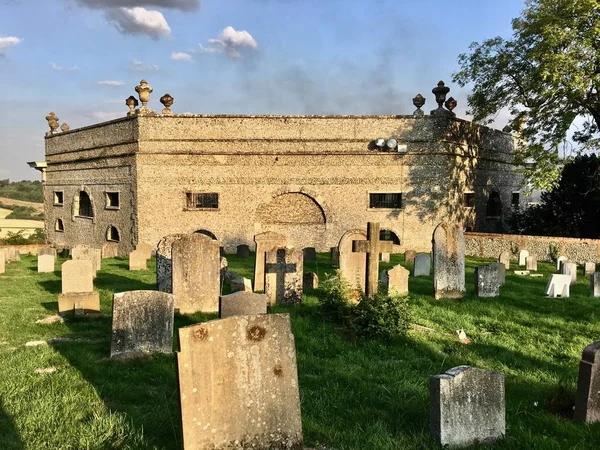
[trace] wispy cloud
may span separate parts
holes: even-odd
[[[76,0],[80,5],[95,9],[103,9],[119,7],[124,7],[147,6],[186,10],[186,11],[199,9],[200,5],[200,0]]]
[[[170,59],[176,61],[192,62],[193,60],[191,55],[187,53],[183,52],[174,52],[170,55]]]
[[[67,72],[71,72],[76,71],[79,69],[76,65],[69,67],[64,67],[59,65],[53,61],[52,63],[51,61],[51,68],[55,71],[61,72],[62,71]]]
[[[22,42],[24,40],[20,38],[12,36],[7,36],[9,37],[0,37],[0,58],[4,57],[7,50]]]
[[[212,54],[219,54],[224,53],[229,57],[234,59],[243,57],[240,52],[243,49],[249,49],[254,50],[258,49],[258,43],[247,30],[235,30],[232,26],[228,26],[223,29],[217,38],[209,39],[210,46],[204,46],[199,43],[199,48],[195,50],[197,53]]]
[[[152,64],[146,64],[139,60],[135,59],[133,61],[133,70],[140,72],[154,72],[159,71],[160,67],[158,65]]]
[[[113,24],[118,31],[123,34],[138,35],[145,35],[154,40],[171,35],[171,30],[167,22],[162,13],[158,11],[148,10],[142,7],[136,7],[130,8],[122,7],[120,8],[107,10],[105,14],[106,20]]]
[[[102,81],[98,81],[97,84],[107,86],[119,87],[124,85],[124,83],[120,81],[108,80],[104,80]]]

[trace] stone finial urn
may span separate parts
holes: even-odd
[[[443,107],[446,97],[450,90],[443,81],[439,81],[437,86],[431,90],[434,95],[435,95],[438,106],[436,110],[431,111],[431,115],[448,115],[446,110]]]
[[[167,93],[161,97],[160,101],[163,105],[165,107],[162,111],[162,115],[173,115],[173,114],[170,108],[173,104],[174,102],[174,98]]]
[[[421,107],[425,105],[426,99],[419,93],[411,100],[413,101],[413,105],[417,108],[414,112],[413,115],[420,116],[424,115],[424,113],[421,109]]]
[[[60,128],[62,132],[68,132],[70,130],[70,126],[66,123],[63,123]]]
[[[46,116],[46,119],[50,128],[50,132],[46,134],[56,134],[59,127],[59,119],[54,112],[50,112],[48,116]]]
[[[141,79],[140,84],[134,89],[138,94],[140,102],[143,104],[139,109],[139,113],[150,113],[153,111],[146,106],[150,98],[150,94],[153,92],[153,88],[149,85],[145,79]]]
[[[130,96],[125,100],[125,104],[129,107],[129,111],[126,116],[132,116],[136,114],[135,108],[139,105],[138,101],[134,96]]]

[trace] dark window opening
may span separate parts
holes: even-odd
[[[380,235],[379,237],[380,241],[391,241],[396,245],[400,245],[400,241],[398,237],[393,231],[389,230],[380,230]]]
[[[60,232],[64,232],[64,224],[62,220],[63,219],[56,219],[55,224],[55,231]]]
[[[106,208],[109,209],[117,209],[120,207],[119,200],[119,193],[117,192],[106,192]]]
[[[512,194],[512,198],[511,203],[513,207],[519,207],[520,201],[520,193],[518,192],[513,192]]]
[[[84,217],[93,218],[93,210],[90,197],[85,191],[81,191],[79,195],[79,205],[78,216]]]
[[[402,208],[402,193],[369,193],[369,208]]]
[[[471,192],[467,192],[463,194],[463,202],[465,207],[467,207],[471,208],[475,206],[475,193]]]
[[[109,241],[118,242],[120,242],[120,238],[118,230],[115,226],[109,226],[107,233],[106,239]]]
[[[500,196],[497,192],[492,192],[489,197],[487,204],[486,211],[486,217],[500,217],[502,214],[502,204]]]
[[[64,195],[63,191],[54,191],[54,205],[61,206],[64,204]]]
[[[188,192],[186,195],[186,203],[187,209],[218,209],[218,193],[195,193]]]

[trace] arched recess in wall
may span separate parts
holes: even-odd
[[[55,231],[60,232],[64,232],[64,224],[62,219],[58,218],[57,218],[55,222],[55,228],[54,226]]]
[[[76,193],[73,200],[72,209],[72,213],[73,219],[76,217],[81,217],[90,218],[94,219],[95,215],[94,201],[90,193],[85,190],[87,189],[82,189]]]
[[[120,242],[120,234],[118,230],[114,225],[110,225],[107,229],[106,234],[106,240],[112,242]]]
[[[300,192],[290,192],[281,194],[273,198],[270,202],[260,205],[257,210],[257,218],[260,223],[267,224],[298,225],[326,225],[326,217],[323,209],[315,199],[308,195]]]
[[[393,231],[385,229],[381,229],[380,231],[380,235],[379,237],[380,241],[390,241],[394,244],[396,245],[400,245],[400,240],[398,236]]]
[[[502,203],[501,198],[498,192],[492,191],[489,196],[486,208],[486,217],[502,217]]]
[[[208,230],[204,229],[201,229],[196,231],[193,233],[197,233],[205,235],[209,237],[214,240],[218,240],[215,234]]]

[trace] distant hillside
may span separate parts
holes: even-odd
[[[0,197],[5,197],[11,199],[37,203],[43,203],[44,200],[43,195],[43,187],[41,181],[27,181],[25,180],[17,182],[11,182],[7,179],[3,180],[0,180]],[[22,206],[30,206],[28,205],[19,205]]]

